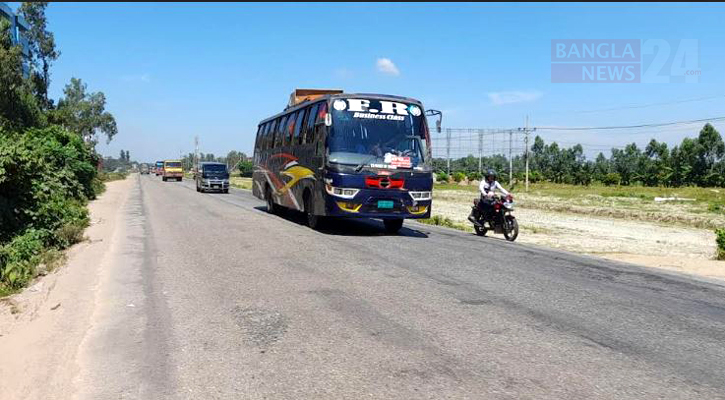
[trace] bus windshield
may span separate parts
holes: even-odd
[[[425,127],[421,108],[415,104],[409,104],[392,101],[368,99],[336,99],[332,105],[332,125],[327,143],[328,159],[333,163],[361,166],[367,165],[385,167],[394,165],[398,168],[414,168],[424,162],[425,146]]]
[[[166,168],[181,168],[181,162],[166,162],[165,165]]]

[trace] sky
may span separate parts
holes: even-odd
[[[703,123],[655,128],[576,131],[552,130],[543,127],[602,127],[725,117],[725,32],[722,28],[725,10],[722,5],[664,4],[625,5],[533,4],[235,4],[227,3],[137,4],[50,3],[46,14],[61,55],[52,69],[51,96],[57,99],[72,76],[83,79],[90,91],[104,91],[108,109],[117,119],[119,134],[107,145],[103,139],[97,148],[102,154],[117,156],[121,149],[129,150],[134,161],[150,162],[192,152],[195,134],[200,137],[200,152],[222,155],[233,149],[252,154],[257,122],[282,110],[294,88],[339,88],[349,92],[384,93],[418,98],[426,108],[443,110],[444,128],[514,128],[523,126],[526,115],[542,139],[563,144],[584,143],[587,154],[632,142],[644,145],[653,137],[671,144],[697,134]],[[665,39],[674,46],[682,39],[697,39],[699,83],[551,83],[551,39]],[[712,123],[723,133],[725,122]]]

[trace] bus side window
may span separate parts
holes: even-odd
[[[277,120],[273,120],[268,123],[269,125],[268,131],[267,135],[270,136],[270,140],[269,141],[271,145],[270,147],[272,147],[274,142],[275,132],[275,131]]]
[[[285,128],[286,124],[287,116],[282,116],[280,120],[280,122],[277,129],[276,128],[275,137],[275,148],[280,147],[281,147],[283,143],[283,139],[285,135]]]
[[[305,109],[299,110],[297,114],[296,123],[295,121],[294,137],[293,144],[302,144],[302,133],[304,122],[304,118],[306,114],[308,109],[306,107]]]
[[[313,141],[317,141],[321,138],[321,134],[322,124],[324,124],[326,113],[327,115],[327,102],[320,102],[316,115],[313,130]],[[318,146],[318,152],[320,151],[319,144]]]
[[[312,143],[314,140],[314,131],[317,112],[320,102],[312,106],[309,111],[306,121],[306,130],[305,128],[303,143]]]
[[[268,139],[266,129],[266,124],[260,124],[259,129],[259,133],[260,149],[267,149],[268,147]]]
[[[285,133],[285,145],[292,144],[292,139],[294,132],[296,117],[297,113],[293,113],[288,116],[287,123],[287,125]]]
[[[267,138],[268,148],[273,148],[273,139],[274,141],[273,133],[270,128],[271,128],[270,124],[269,122],[265,124],[265,137]]]
[[[262,127],[260,124],[258,127],[258,131],[256,135],[255,144],[255,150],[260,148],[261,143],[260,141],[261,137],[263,140],[262,133]]]

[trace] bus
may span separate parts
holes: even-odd
[[[313,95],[304,96],[303,90],[292,93],[290,104],[283,112],[263,120],[258,125],[254,151],[253,194],[267,203],[267,210],[273,214],[282,207],[306,213],[307,224],[315,230],[328,217],[374,218],[382,220],[387,231],[393,234],[401,229],[405,218],[429,218],[431,213],[433,180],[429,130],[421,102],[412,98],[378,94],[347,94],[337,90],[325,94],[323,90],[313,91]]]
[[[155,166],[155,175],[158,176],[162,175],[163,173],[164,161],[156,161]]]

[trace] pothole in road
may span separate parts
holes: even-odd
[[[244,335],[244,341],[249,345],[261,347],[267,346],[275,343],[280,340],[287,330],[288,324],[287,319],[279,312],[256,308],[245,308],[237,306],[233,310],[233,316],[237,325],[240,327]]]

